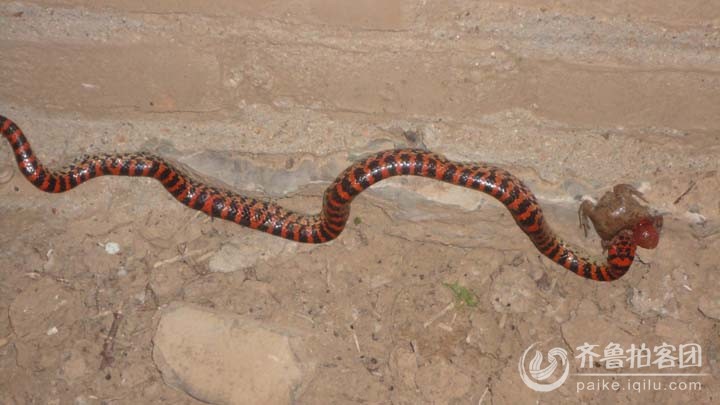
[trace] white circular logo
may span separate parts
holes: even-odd
[[[539,342],[535,342],[525,350],[519,362],[518,367],[521,378],[528,387],[539,392],[549,392],[554,390],[563,384],[568,376],[570,367],[567,356],[567,351],[562,348],[553,348],[548,353],[548,366],[541,368],[543,357],[541,353],[536,350],[533,358],[530,362],[528,367],[529,375],[525,370],[525,360],[527,353]],[[565,369],[562,375],[552,383],[539,383],[550,378],[558,367],[558,356]]]

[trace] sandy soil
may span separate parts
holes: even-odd
[[[618,182],[636,185],[666,218],[659,248],[639,251],[640,260],[625,278],[607,285],[582,279],[541,257],[500,204],[486,196],[423,179],[392,179],[367,191],[353,203],[352,224],[338,240],[323,246],[301,246],[206,217],[177,203],[151,179],[101,178],[63,195],[42,194],[19,175],[7,144],[0,149],[0,404],[61,404],[202,403],[165,383],[153,359],[153,338],[163,308],[171,302],[189,303],[303,331],[305,350],[299,360],[312,364],[291,394],[293,403],[401,403],[476,404],[543,403],[720,403],[720,268],[720,120],[720,5],[703,1],[568,2],[556,1],[243,1],[42,0],[0,3],[0,113],[19,123],[46,164],[59,167],[86,153],[145,150],[161,153],[238,190],[308,212],[318,211],[324,187],[350,162],[368,152],[396,147],[425,147],[457,160],[493,162],[517,174],[537,193],[553,226],[564,238],[600,255],[598,237],[583,238],[575,216],[581,196],[599,196]],[[625,368],[621,372],[696,372],[702,376],[653,378],[661,383],[698,382],[694,389],[625,389],[646,377],[610,376],[625,388],[578,392],[578,383],[590,381],[576,356],[581,344],[654,345],[696,343],[702,347],[702,366],[687,369]],[[569,351],[570,379],[555,391],[539,394],[522,383],[517,367],[524,350],[537,341],[543,354],[555,346]],[[100,371],[102,345],[117,310],[122,310],[112,365]],[[463,305],[446,285],[455,283],[473,292],[477,305]],[[120,246],[117,254],[106,253],[109,242]],[[601,360],[595,369],[617,373]]]

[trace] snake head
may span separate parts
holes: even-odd
[[[633,241],[636,245],[646,249],[653,249],[658,245],[660,233],[663,225],[663,219],[662,214],[641,219],[633,228]]]

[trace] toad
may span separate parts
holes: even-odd
[[[640,203],[639,200],[648,203],[642,193],[632,186],[627,184],[619,184],[614,186],[613,190],[605,193],[597,203],[586,200],[581,204],[578,213],[581,227],[584,231],[586,236],[591,222],[598,235],[601,237],[603,248],[607,249],[611,240],[620,232],[627,229],[633,231],[633,240],[637,246],[647,249],[652,249],[657,246],[663,223],[663,217],[649,207]]]

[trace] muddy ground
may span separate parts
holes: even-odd
[[[517,174],[537,193],[550,222],[562,237],[600,256],[599,238],[582,236],[575,215],[582,196],[598,197],[617,183],[633,183],[666,218],[659,248],[639,251],[639,260],[619,282],[599,283],[577,277],[539,254],[500,204],[484,195],[423,179],[390,179],[355,200],[350,225],[338,240],[321,246],[302,246],[207,217],[177,203],[152,179],[103,177],[62,195],[42,194],[17,173],[9,146],[0,145],[0,404],[63,404],[202,403],[164,380],[153,357],[155,331],[166,306],[188,304],[292,330],[301,337],[300,378],[288,395],[293,403],[505,404],[514,403],[720,403],[720,259],[720,5],[703,1],[567,2],[545,1],[225,1],[49,0],[0,3],[0,112],[23,127],[43,162],[59,168],[81,155],[110,151],[147,150],[162,154],[247,194],[270,198],[299,211],[318,212],[324,187],[349,163],[368,152],[397,147],[422,147],[461,161],[492,162]],[[696,344],[703,349],[698,367],[613,368],[597,360],[594,371],[613,373],[693,373],[697,376],[584,376],[577,348],[585,343],[623,347]],[[570,378],[548,394],[534,391],[519,378],[518,361],[535,341],[544,357],[553,346],[568,351]],[[115,311],[122,311],[111,365],[100,371],[101,353]],[[620,383],[620,389],[578,390],[593,379]],[[476,299],[460,300],[448,285],[461,286]],[[661,384],[633,389],[648,380]]]

